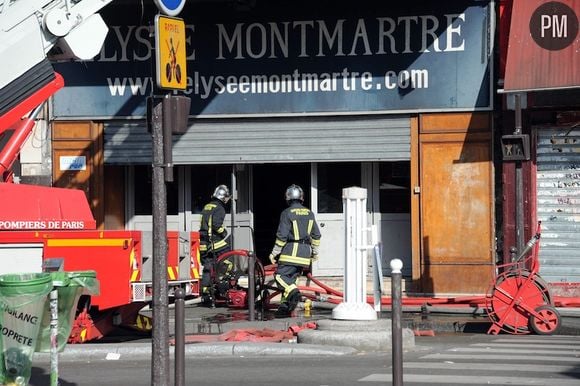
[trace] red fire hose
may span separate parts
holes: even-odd
[[[459,309],[462,307],[476,307],[480,308],[485,307],[486,301],[486,295],[479,296],[443,297],[402,297],[403,306],[420,306],[424,305],[457,307]],[[323,301],[333,304],[338,304],[343,301],[344,293],[329,286],[313,276],[311,273],[307,273],[306,278],[317,286],[298,286],[303,295],[313,300],[319,300],[322,298],[315,294],[323,294],[328,296],[322,297]],[[580,307],[580,298],[576,297],[562,297],[554,296],[554,303],[556,307]],[[384,295],[381,299],[381,305],[392,305],[392,298]],[[274,265],[264,267],[266,275],[271,275],[274,271]],[[374,304],[374,297],[368,296],[366,301],[370,304]]]

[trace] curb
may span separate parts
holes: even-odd
[[[360,353],[359,349],[375,351],[377,338],[372,331],[368,331],[358,322],[357,327],[349,326],[348,331],[335,331],[305,330],[298,332],[298,343],[249,342],[226,342],[194,343],[185,345],[185,356],[207,357],[242,356],[290,356],[294,355],[311,356],[323,356],[350,355]],[[59,355],[59,361],[72,363],[81,362],[120,360],[147,360],[151,358],[152,343],[124,343],[89,343],[73,345],[67,345]],[[451,332],[486,333],[490,325],[490,321],[484,318],[460,318],[456,317],[447,318],[435,318],[431,320],[403,319],[403,326],[420,335]],[[255,326],[286,330],[289,326],[300,323],[295,318],[258,323],[254,322],[236,322],[221,324],[219,328],[220,333],[238,328]],[[580,336],[580,310],[559,310],[563,319],[561,329],[556,335]],[[34,353],[33,362],[50,363],[50,353]],[[390,330],[390,318],[378,323],[386,330]],[[321,319],[322,325],[326,323],[337,324],[332,321]],[[368,346],[362,345],[362,341],[375,342]],[[174,347],[170,345],[170,355],[174,356]],[[336,339],[339,334],[343,341],[341,345]],[[312,338],[305,335],[320,334]]]
[[[244,356],[290,356],[294,355],[307,356],[328,356],[351,355],[359,352],[355,348],[341,346],[286,343],[263,343],[241,342],[234,343],[226,342],[219,342],[215,343],[185,344],[185,356],[205,357]],[[143,359],[151,357],[152,347],[151,343],[136,343],[134,344],[87,344],[66,346],[63,352],[59,353],[58,362],[82,362]],[[50,353],[35,353],[32,361],[45,363],[50,361]],[[174,356],[174,346],[169,346],[170,355]]]
[[[371,351],[375,352],[390,351],[392,346],[392,330],[390,320],[383,319],[368,321],[336,320],[319,320],[317,329],[305,329],[298,332],[298,343],[329,345],[353,347],[359,351],[367,352]],[[415,338],[413,332],[407,328],[402,328],[402,345],[406,348],[410,348],[415,346]]]

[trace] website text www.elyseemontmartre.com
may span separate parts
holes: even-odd
[[[216,94],[267,94],[317,92],[358,91],[384,90],[388,91],[398,89],[424,89],[429,87],[429,73],[427,69],[410,69],[399,71],[388,70],[378,77],[370,72],[363,72],[353,71],[345,68],[340,71],[316,73],[308,72],[301,72],[297,69],[290,73],[285,74],[221,75],[205,75],[195,71],[192,76],[188,76],[188,84],[185,94],[197,96],[201,99],[206,99]],[[151,77],[115,77],[107,78],[109,90],[112,96],[139,95],[149,95],[154,81]]]

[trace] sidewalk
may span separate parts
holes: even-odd
[[[211,309],[195,305],[188,305],[185,309],[185,337],[223,334],[229,331],[249,329],[287,331],[293,326],[302,326],[309,323],[332,318],[331,309],[313,309],[311,317],[306,317],[302,310],[294,317],[275,320],[269,312],[263,319],[259,314],[255,321],[249,321],[247,310],[234,310],[226,308]],[[225,342],[193,343],[185,345],[185,356],[266,356],[279,355],[283,356],[294,355],[351,355],[359,352],[358,348],[337,345],[297,343],[297,339],[288,342],[277,343],[265,342]],[[478,310],[473,314],[460,313],[455,309],[447,309],[443,307],[435,307],[422,314],[410,309],[403,313],[402,327],[413,331],[417,335],[461,333],[477,333],[486,334],[491,324],[486,314]],[[82,361],[131,360],[151,358],[151,342],[131,342],[107,343],[107,337],[104,341],[75,345],[67,345],[64,351],[59,354],[59,361],[69,362]],[[558,335],[580,335],[580,308],[558,308],[562,318],[562,327]],[[45,362],[50,360],[49,353],[35,353],[34,361]],[[169,334],[173,338],[174,329],[173,310],[170,310]],[[390,312],[383,312],[381,322],[389,325]],[[358,331],[349,331],[350,336],[356,335]],[[361,331],[360,339],[368,339]],[[391,347],[387,345],[384,351],[390,351]],[[170,345],[170,351],[172,356],[174,348]]]

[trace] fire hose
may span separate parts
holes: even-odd
[[[472,296],[448,297],[415,296],[402,298],[402,305],[409,307],[415,306],[419,307],[424,306],[432,306],[430,307],[445,306],[460,310],[466,308],[484,308],[486,303],[486,295]],[[298,286],[304,297],[323,303],[339,304],[343,301],[344,293],[327,285],[315,277],[310,272],[306,274],[306,278],[317,286]],[[580,297],[570,297],[554,296],[554,303],[556,307],[580,307]],[[392,305],[392,298],[389,296],[381,296],[381,305],[388,306]],[[271,273],[274,269],[274,265],[264,266],[266,273]],[[367,302],[372,305],[375,299],[371,296],[367,296]]]

